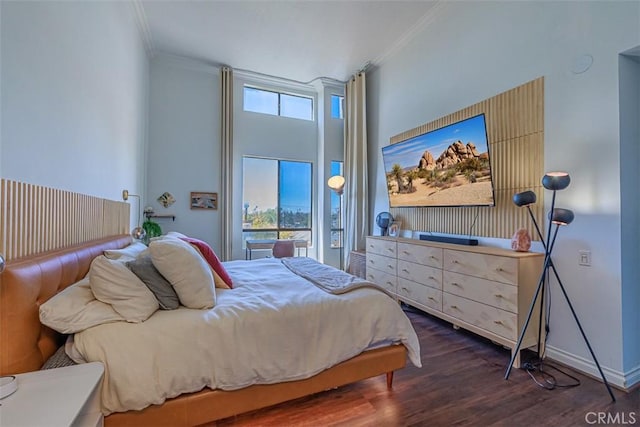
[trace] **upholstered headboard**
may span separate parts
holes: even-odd
[[[75,245],[65,248],[16,259],[7,263],[5,271],[0,274],[0,376],[38,370],[63,342],[64,336],[41,324],[39,320],[39,306],[60,291],[84,277],[88,271],[92,260],[106,249],[122,248],[131,242],[130,235],[117,235]]]

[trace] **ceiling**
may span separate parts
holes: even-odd
[[[439,1],[353,1],[349,0],[263,1],[226,0],[184,1],[133,0],[144,32],[147,46],[152,55],[160,52],[187,57],[213,64],[230,66],[234,68],[285,78],[301,82],[309,82],[320,77],[345,81],[354,73],[370,64],[377,65],[403,45],[425,24]]]

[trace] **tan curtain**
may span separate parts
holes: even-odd
[[[345,181],[344,199],[345,203],[345,216],[344,265],[349,265],[349,255],[352,250],[365,250],[365,239],[368,233],[368,208],[367,151],[366,112],[366,80],[364,71],[352,76],[352,79],[346,84],[345,99],[344,141],[345,153],[345,161],[344,165]]]
[[[221,212],[221,259],[225,261],[231,259],[232,255],[232,181],[233,141],[233,70],[228,67],[223,67],[221,71],[221,159],[221,193],[219,196],[219,200]]]

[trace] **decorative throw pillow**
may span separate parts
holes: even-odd
[[[65,352],[65,346],[58,347],[58,349],[44,364],[40,369],[42,370],[58,368],[63,367],[76,365],[77,363],[72,360]]]
[[[124,248],[120,249],[110,249],[104,251],[104,256],[108,258],[113,260],[124,259],[132,259],[136,258],[139,254],[147,249],[147,246],[140,242],[134,242]]]
[[[160,273],[153,264],[150,253],[145,252],[145,255],[139,257],[132,261],[126,263],[127,267],[142,281],[155,296],[159,304],[161,309],[169,310],[178,308],[180,303],[179,299],[171,283],[163,276]]]
[[[91,289],[98,300],[112,305],[114,309],[127,321],[133,323],[138,323],[147,319],[160,307],[154,295],[147,287],[133,272],[129,270],[124,262],[109,259],[104,256],[98,256],[93,261],[90,267],[89,274]]]
[[[173,286],[181,303],[188,308],[201,309],[211,308],[215,305],[216,299],[215,289],[213,276],[207,264],[192,246],[182,240],[170,238],[151,242],[149,248],[153,264],[158,270]]]
[[[207,243],[199,239],[187,237],[183,237],[180,239],[196,247],[202,256],[228,288],[233,288],[232,280],[228,273],[215,253]]]
[[[100,324],[125,320],[112,306],[96,299],[90,287],[89,277],[87,277],[66,288],[40,306],[39,313],[41,323],[63,334],[72,334]]]
[[[231,289],[231,287],[225,283],[223,279],[218,275],[211,265],[207,263],[210,269],[214,279],[214,283],[216,288],[227,289]],[[206,263],[206,260],[201,252],[197,246],[193,244],[190,244],[205,261]]]

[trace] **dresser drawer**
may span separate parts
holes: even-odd
[[[443,276],[443,290],[448,293],[460,296],[517,314],[518,310],[518,290],[516,286],[465,275],[448,271],[444,271]]]
[[[366,261],[367,265],[367,269],[372,268],[391,274],[396,275],[396,269],[397,259],[372,253],[368,253]]]
[[[367,245],[366,249],[367,253],[372,253],[390,257],[396,257],[396,252],[397,246],[395,240],[391,240],[371,238],[367,238]]]
[[[419,245],[421,244],[413,244],[398,242],[397,249],[399,259],[415,263],[422,264],[432,267],[438,268],[442,268],[443,262],[443,249],[434,247]]]
[[[443,312],[451,316],[510,340],[517,340],[517,315],[503,310],[463,298],[458,296],[443,292],[442,302],[443,304]]]
[[[397,271],[398,277],[406,279],[429,286],[433,288],[441,290],[442,288],[442,270],[436,268],[413,263],[401,260],[398,260],[397,265]]]
[[[366,280],[374,283],[382,287],[391,293],[396,294],[396,287],[397,279],[395,274],[391,274],[371,268],[367,268],[366,275]]]
[[[505,257],[445,249],[444,252],[444,270],[451,271],[464,274],[515,285],[518,283],[518,262],[516,258]]]
[[[442,311],[442,292],[424,285],[402,278],[398,278],[398,282],[397,289],[398,297],[424,305],[439,311]]]

